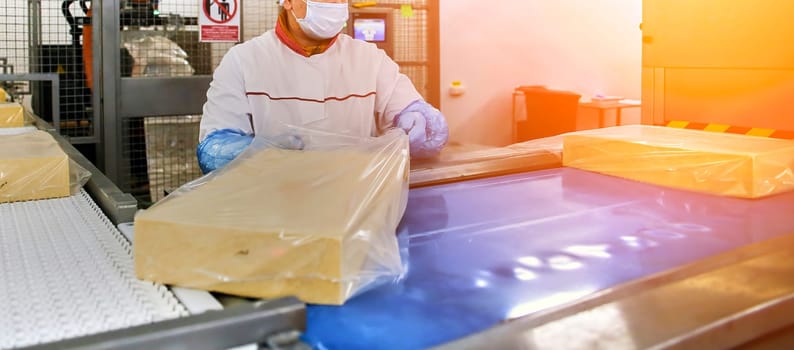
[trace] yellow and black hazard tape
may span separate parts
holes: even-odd
[[[707,123],[698,123],[683,121],[670,121],[666,126],[668,127],[716,132],[720,132],[765,137],[788,139],[794,139],[794,131],[786,131],[773,129],[742,127],[723,124]]]

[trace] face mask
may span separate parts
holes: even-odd
[[[302,19],[298,19],[295,15],[293,10],[292,13],[304,33],[315,39],[328,39],[334,37],[341,31],[348,19],[348,3],[326,3],[309,0],[304,0],[307,5],[306,16]]]

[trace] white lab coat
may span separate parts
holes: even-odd
[[[408,78],[399,72],[398,65],[373,44],[354,39],[342,33],[324,53],[306,57],[292,50],[280,40],[273,29],[258,37],[234,47],[227,53],[216,70],[207,94],[208,100],[204,106],[200,129],[200,141],[214,130],[230,128],[265,136],[277,136],[283,133],[287,124],[357,136],[378,136],[392,125],[393,117],[414,101],[422,98]]]

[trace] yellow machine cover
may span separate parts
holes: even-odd
[[[249,297],[268,298],[295,296],[307,303],[341,304],[362,289],[376,282],[398,278],[403,271],[395,232],[407,204],[409,160],[407,136],[403,133],[392,132],[378,138],[343,140],[348,145],[306,149],[302,151],[285,150],[261,145],[259,138],[236,160],[225,167],[183,187],[154,206],[136,216],[134,241],[136,273],[140,279]]]
[[[0,135],[0,203],[61,197],[70,196],[70,189],[69,158],[50,134],[39,130],[13,135]]]
[[[563,141],[563,165],[571,167],[669,187],[734,197],[757,198],[787,191],[794,189],[794,141],[750,136],[651,126],[633,125],[594,130],[566,135]]]

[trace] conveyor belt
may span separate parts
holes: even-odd
[[[310,305],[307,309],[307,329],[303,339],[317,348],[340,349],[424,349],[476,334],[499,324],[579,301],[624,284],[668,271],[754,243],[762,242],[794,232],[794,192],[757,200],[747,200],[707,195],[664,188],[569,168],[559,168],[521,174],[412,189],[398,234],[407,239],[408,273],[399,283],[379,286],[351,299],[343,306]]]
[[[134,326],[187,315],[187,311],[166,287],[138,280],[134,276],[131,246],[101,212],[87,194],[83,192],[68,198],[5,204],[0,204],[0,307],[0,349],[37,344]]]

